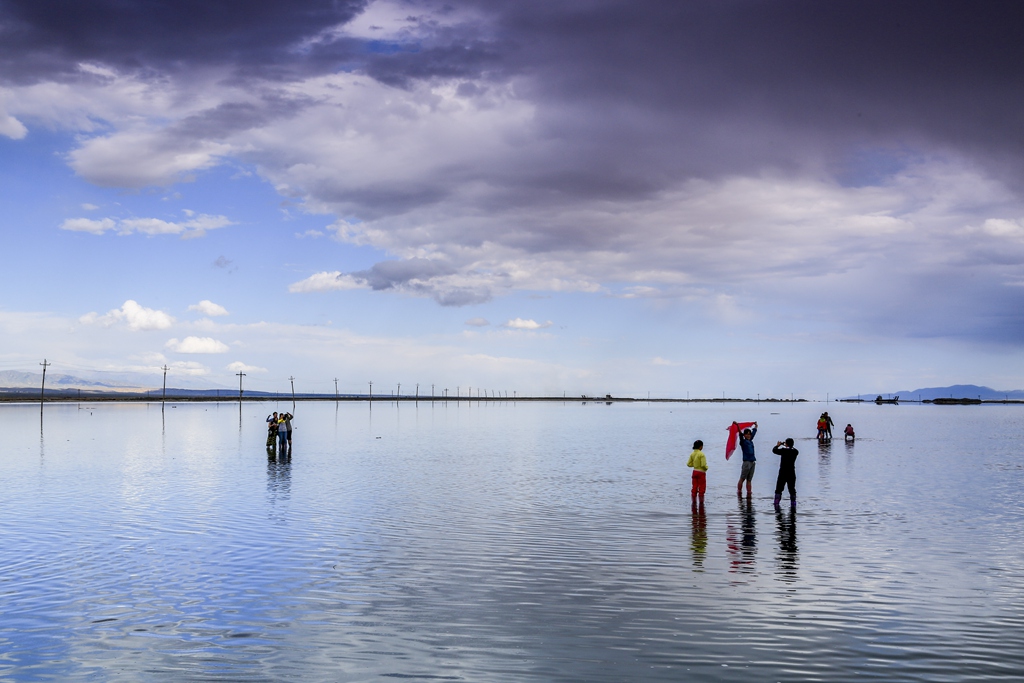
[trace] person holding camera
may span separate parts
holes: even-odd
[[[795,461],[799,453],[795,447],[793,438],[787,438],[784,442],[780,440],[771,452],[781,457],[774,500],[774,507],[779,508],[782,493],[784,488],[788,487],[792,506],[796,507],[796,494],[795,483],[796,479],[795,468]]]

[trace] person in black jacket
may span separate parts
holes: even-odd
[[[773,453],[780,456],[780,466],[776,486],[774,501],[775,507],[779,507],[783,488],[788,487],[792,506],[796,506],[795,471],[795,461],[799,453],[793,446],[794,442],[792,438],[787,438],[784,442],[780,440],[772,450]]]

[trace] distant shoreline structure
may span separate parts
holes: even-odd
[[[165,401],[159,391],[148,393],[110,392],[90,392],[48,391],[41,402],[49,403],[103,402],[108,403],[160,403],[164,402],[185,403],[198,402],[243,403],[273,403],[286,401],[305,402],[371,402],[375,403],[394,402],[412,403],[419,402],[501,403],[514,402],[683,403],[809,403],[809,399],[745,398],[646,398],[578,395],[550,396],[458,396],[372,395],[297,394],[293,397],[290,393],[244,392],[242,396],[223,391],[217,396],[208,392],[182,393],[168,391]],[[0,390],[0,403],[40,403],[39,391],[26,390]]]
[[[370,395],[296,394],[254,392],[250,395],[247,391],[240,397],[223,389],[219,395],[206,392],[168,392],[164,400],[158,390],[148,393],[112,392],[77,392],[57,390],[40,398],[38,391],[0,389],[0,404],[21,404],[124,403],[147,404],[176,403],[277,403],[285,402],[388,403],[484,403],[543,402],[607,403],[689,403],[696,404],[719,403],[753,403],[786,404],[825,403],[824,401],[801,398],[788,399],[770,398],[646,398],[603,396],[461,396],[457,397],[400,395]],[[893,404],[973,405],[990,404],[1024,404],[1024,399],[965,399],[903,400]],[[875,404],[873,400],[853,401],[834,398],[831,402]]]

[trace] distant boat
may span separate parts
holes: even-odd
[[[886,404],[898,404],[899,395],[897,395],[891,398],[887,399],[883,398],[880,394],[875,398],[875,403],[879,405]]]

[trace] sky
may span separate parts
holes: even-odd
[[[166,365],[169,386],[238,386],[259,390],[306,392],[381,393],[481,391],[538,395],[833,397],[957,383],[1024,388],[1024,50],[1024,5],[1017,2],[878,2],[530,0],[221,0],[0,0],[0,221],[6,257],[0,276],[0,370],[38,371],[46,358],[51,372],[159,385]]]

